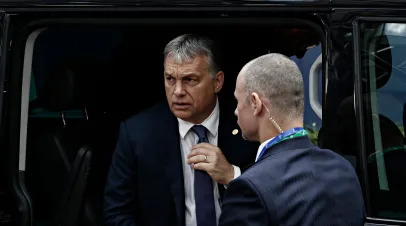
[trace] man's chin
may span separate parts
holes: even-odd
[[[190,113],[187,111],[175,109],[172,109],[172,112],[175,116],[176,117],[185,121],[189,121],[188,120],[190,117]]]

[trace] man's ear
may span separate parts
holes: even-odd
[[[219,73],[218,71],[214,78],[215,93],[221,92],[219,91],[221,90],[224,83],[224,73],[223,71],[219,71]]]
[[[262,105],[263,107],[262,103],[261,99],[260,99],[258,94],[254,92],[254,93],[251,94],[250,98],[251,106],[254,110],[254,115],[258,115],[261,111],[262,109]]]

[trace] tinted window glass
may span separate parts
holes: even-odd
[[[365,133],[367,152],[367,162],[368,182],[371,204],[370,208],[372,217],[400,219],[406,220],[406,157],[404,128],[405,124],[406,84],[406,24],[386,23],[366,23],[361,25],[361,57],[362,101],[364,114]]]

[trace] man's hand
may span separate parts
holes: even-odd
[[[193,164],[193,168],[197,170],[203,170],[207,172],[211,177],[211,178],[219,183],[223,184],[227,184],[234,179],[234,170],[233,166],[229,163],[219,148],[215,146],[208,143],[200,143],[192,147],[191,151],[188,157],[187,164]]]

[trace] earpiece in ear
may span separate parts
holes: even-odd
[[[278,132],[282,133],[283,131],[279,125],[273,118],[274,117],[269,117],[269,119],[278,131]]]

